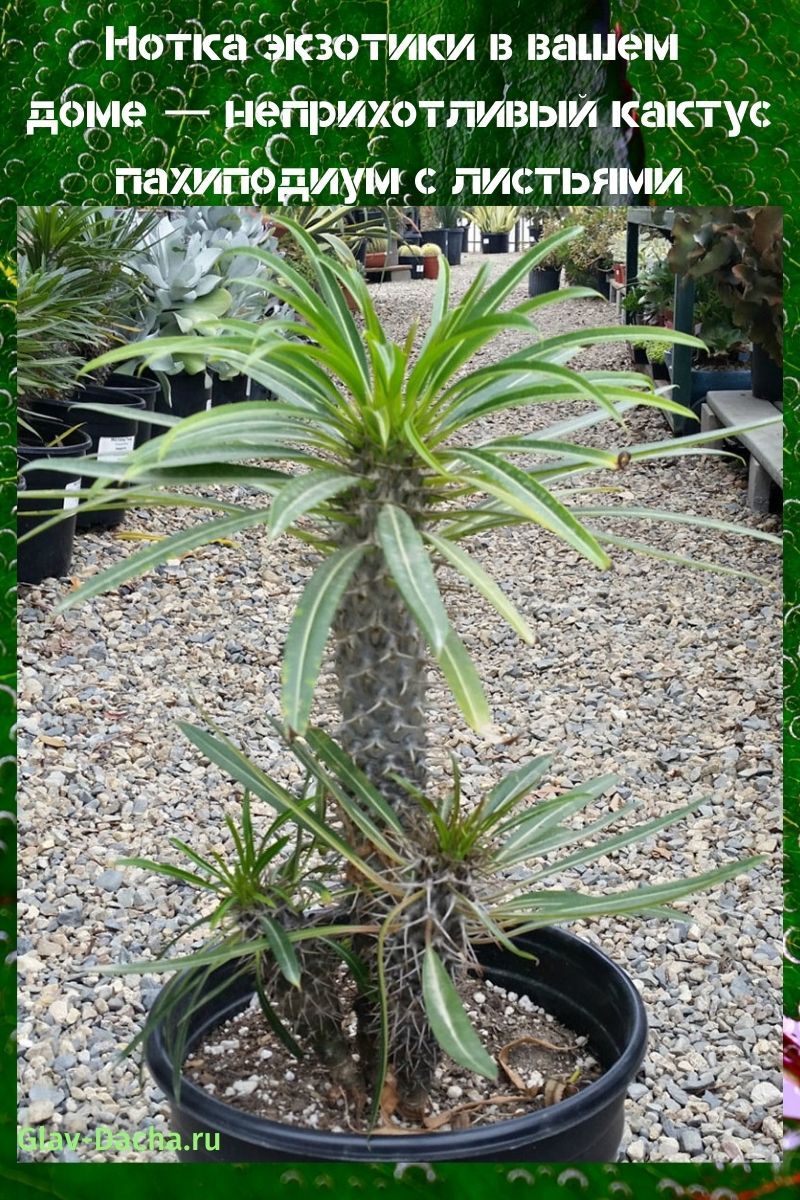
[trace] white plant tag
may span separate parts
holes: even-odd
[[[63,510],[68,511],[77,507],[80,502],[80,497],[65,497],[63,501]],[[76,479],[66,484],[64,490],[69,491],[75,491],[81,488],[82,484],[82,479]]]
[[[107,461],[114,462],[123,459],[133,450],[135,442],[135,435],[104,437],[99,438],[97,456],[99,461]]]

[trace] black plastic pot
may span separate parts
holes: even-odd
[[[96,454],[99,460],[112,462],[121,460],[135,448],[140,423],[128,414],[133,410],[145,410],[145,398],[131,391],[116,390],[105,385],[89,385],[68,400],[51,399],[41,405],[42,409],[71,424],[79,424],[91,440],[91,454]],[[84,512],[77,515],[76,529],[97,528],[112,528],[121,524],[125,516],[125,509],[111,509],[104,511]],[[119,409],[119,415],[88,412],[76,406],[85,403],[109,404]]]
[[[446,252],[448,263],[452,266],[459,266],[461,263],[461,259],[463,248],[463,236],[460,227],[446,230],[447,236],[447,248]]]
[[[783,367],[775,362],[763,347],[754,344],[751,360],[752,376],[752,390],[755,397],[769,401],[782,409],[783,387]]]
[[[469,235],[470,225],[463,225],[459,227],[462,237],[462,254],[467,254],[469,251]]]
[[[487,254],[501,254],[508,253],[509,249],[509,233],[484,233],[481,234],[482,253]]]
[[[102,386],[113,391],[142,397],[145,409],[152,413],[155,409],[156,398],[160,392],[160,384],[156,378],[148,375],[135,375],[119,372],[115,372],[106,378]],[[136,447],[150,439],[152,431],[150,424],[138,422],[136,434]]]
[[[162,392],[156,399],[156,411],[174,415],[182,418],[207,409],[211,401],[211,390],[205,371],[194,374],[180,372],[169,376],[170,392],[170,404]]]
[[[610,282],[606,272],[598,270],[595,275],[595,279],[592,286],[607,300],[610,298]]]
[[[541,238],[543,228],[541,224],[530,223],[528,227],[529,239],[534,243],[538,242]]]
[[[62,577],[67,574],[72,560],[75,520],[74,514],[18,546],[17,576],[20,583],[36,584],[47,578]],[[23,419],[42,436],[43,444],[21,444],[16,452],[21,466],[48,458],[64,459],[81,457],[91,452],[92,444],[87,434],[79,429],[67,433],[62,443],[48,448],[44,443],[64,433],[71,427],[55,419],[48,420],[25,414]],[[17,516],[17,535],[22,536],[48,520],[50,516],[32,515],[59,506],[59,501],[33,500],[26,493],[30,490],[81,488],[81,474],[73,476],[50,469],[35,469],[26,474],[18,499]],[[60,506],[66,509],[74,508],[79,501],[64,499]]]
[[[535,964],[494,946],[478,948],[478,955],[491,981],[531,998],[587,1040],[606,1072],[581,1092],[553,1106],[524,1116],[462,1132],[433,1133],[398,1137],[330,1133],[273,1122],[232,1108],[183,1077],[178,1099],[174,1092],[172,1063],[168,1049],[176,1014],[156,1029],[147,1042],[146,1055],[150,1071],[171,1102],[173,1127],[184,1139],[183,1161],[328,1161],[405,1162],[450,1161],[595,1162],[615,1160],[623,1131],[625,1094],[643,1059],[647,1036],[647,1022],[641,999],[630,978],[598,949],[560,929],[544,929],[519,938],[520,946],[538,957]],[[208,982],[210,1000],[193,1014],[184,1054],[189,1055],[206,1034],[242,1010],[250,1001],[254,988],[252,981],[240,976],[225,987],[225,979],[234,976],[235,966],[228,964],[214,972]],[[189,1149],[193,1132],[219,1131],[220,1150],[210,1153],[203,1148]]]
[[[528,295],[532,297],[559,290],[560,286],[560,270],[555,268],[536,268],[529,272],[528,285]]]
[[[410,269],[412,279],[420,279],[424,278],[424,262],[421,255],[408,255],[401,252],[399,255],[399,264]]]
[[[247,397],[247,390],[248,376],[240,374],[230,379],[222,379],[218,375],[212,374],[211,402],[213,407],[245,401]]]
[[[447,255],[448,243],[448,231],[444,228],[431,231],[422,231],[422,244],[430,243],[436,245],[441,249],[443,254]]]

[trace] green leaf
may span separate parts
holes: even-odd
[[[317,470],[293,478],[281,488],[275,497],[270,512],[269,525],[271,542],[300,517],[309,512],[325,501],[330,499],[358,483],[356,476],[330,470]]]
[[[178,326],[182,333],[188,333],[194,330],[201,324],[222,316],[227,312],[233,298],[231,292],[224,288],[220,287],[213,292],[190,302],[184,304],[173,310],[173,315]],[[200,356],[201,365],[205,365],[204,359]]]
[[[282,679],[282,704],[285,717],[290,729],[297,733],[304,733],[307,727],[314,693],[330,628],[344,593],[367,548],[364,543],[335,552],[319,567],[306,587],[292,619],[285,646]]]
[[[542,778],[553,761],[553,755],[543,755],[527,761],[507,774],[489,793],[483,806],[483,814],[488,817],[499,809],[503,810],[523,799]]]
[[[471,727],[480,732],[491,724],[491,714],[488,702],[476,669],[465,647],[456,634],[452,630],[441,651],[435,656],[436,660],[449,684],[454,697],[460,709]]]
[[[301,970],[297,955],[286,933],[277,922],[263,914],[260,919],[260,924],[275,960],[281,972],[291,985],[300,988]]]
[[[451,454],[476,470],[476,477],[458,476],[487,492],[530,520],[555,534],[601,569],[609,568],[612,559],[602,550],[595,536],[573,517],[569,510],[561,504],[540,484],[523,471],[484,451],[459,449]]]
[[[171,558],[178,557],[201,546],[267,522],[269,514],[269,509],[254,509],[223,518],[203,522],[165,538],[128,557],[114,566],[92,577],[76,590],[67,594],[57,605],[56,611],[60,613],[87,599],[111,590],[136,577]]]
[[[447,539],[431,533],[426,533],[425,538],[444,558],[452,564],[467,581],[474,585],[527,644],[534,644],[535,635],[527,622],[497,584],[479,564],[462,549]]]
[[[448,975],[440,958],[432,946],[428,946],[425,951],[422,982],[424,1008],[433,1033],[442,1049],[458,1064],[475,1073],[494,1080],[498,1074],[497,1064],[486,1051],[467,1015],[456,989]]]
[[[378,539],[393,578],[402,596],[424,633],[435,656],[441,653],[451,632],[451,627],[436,582],[430,559],[421,536],[408,515],[395,505],[387,504],[382,507],[377,522]]]
[[[313,753],[330,768],[361,804],[370,809],[390,828],[399,833],[403,833],[403,827],[393,809],[365,775],[331,737],[319,729],[309,729],[306,740]]]
[[[663,906],[726,881],[762,863],[765,856],[754,856],[699,875],[670,882],[624,890],[604,895],[590,895],[567,890],[534,892],[517,897],[506,906],[500,906],[505,912],[495,912],[496,919],[506,925],[513,909],[522,917],[535,918],[525,927],[531,929],[556,922],[560,923],[602,916],[657,912],[661,915]]]

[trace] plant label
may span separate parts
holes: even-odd
[[[80,502],[80,498],[76,496],[64,497],[63,504],[63,510],[68,511],[77,507]],[[73,492],[81,488],[82,484],[82,479],[78,478],[67,483],[64,490]]]
[[[98,444],[97,456],[99,461],[119,461],[123,459],[133,450],[135,442],[135,435],[129,436],[120,436],[100,437]]]

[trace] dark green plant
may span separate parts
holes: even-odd
[[[448,206],[436,206],[435,211],[440,228],[447,229],[457,229],[461,222],[462,212],[462,208],[457,205],[450,205]]]
[[[463,543],[497,526],[534,524],[603,570],[613,548],[651,554],[646,543],[610,532],[603,522],[652,520],[694,523],[713,531],[735,528],[710,519],[593,501],[582,488],[586,473],[622,471],[629,462],[698,452],[719,434],[631,446],[624,414],[638,405],[689,415],[637,372],[576,371],[568,364],[582,347],[627,339],[626,327],[583,328],[543,338],[536,331],[535,314],[553,303],[594,294],[577,288],[512,302],[512,295],[531,269],[581,235],[577,229],[562,230],[527,253],[496,281],[485,263],[461,300],[449,307],[450,272],[443,262],[429,325],[396,344],[382,326],[368,289],[339,242],[322,254],[307,233],[292,224],[291,233],[314,266],[318,293],[278,256],[252,249],[279,277],[271,290],[297,313],[297,321],[264,326],[219,320],[222,332],[201,341],[207,354],[249,374],[279,397],[275,404],[235,404],[185,419],[158,418],[169,430],[121,463],[86,463],[85,477],[96,480],[86,506],[178,503],[208,509],[216,515],[131,555],[68,596],[64,606],[115,587],[171,557],[248,528],[264,527],[269,545],[286,532],[318,550],[320,563],[298,603],[286,640],[282,686],[283,717],[292,748],[333,796],[348,838],[313,827],[327,848],[340,854],[354,889],[351,918],[362,931],[355,949],[367,970],[358,1011],[363,1045],[373,1044],[376,1027],[389,1031],[382,1058],[393,1066],[406,1104],[418,1107],[444,1034],[427,998],[435,991],[443,1008],[456,1012],[453,983],[474,928],[461,905],[481,895],[483,874],[492,871],[497,822],[485,827],[435,791],[428,763],[428,666],[438,665],[469,724],[482,729],[490,719],[489,706],[472,660],[449,620],[436,575],[443,565],[456,571],[528,642],[534,635],[528,623]],[[492,438],[470,430],[490,413],[556,402],[580,411],[534,434]],[[338,745],[316,741],[309,719],[326,642],[331,640],[341,719]],[[601,909],[609,898],[578,899],[575,911],[538,895],[504,910],[512,929]],[[246,508],[186,491],[216,482],[253,484],[268,501]],[[512,328],[529,336],[530,344],[494,363],[471,365],[475,354]],[[619,427],[621,443],[611,450],[584,444],[575,437],[607,420]],[[480,811],[488,820],[516,790],[507,782]],[[641,330],[641,338],[701,346],[693,336]],[[228,754],[228,769],[256,795],[258,781]],[[154,341],[150,354],[183,352],[186,338]],[[707,565],[656,549],[654,555],[697,568]],[[343,284],[358,303],[360,324],[346,308]],[[449,863],[445,910],[440,904],[444,862]],[[520,813],[520,833],[543,814]],[[438,933],[431,942],[417,940],[428,926]],[[219,748],[204,742],[205,751],[218,762]],[[295,463],[296,474],[269,465]],[[410,1076],[407,1050],[416,1046]],[[531,837],[531,855],[544,849]],[[505,926],[493,917],[500,940]]]
[[[783,362],[783,236],[782,209],[771,206],[745,208],[721,207],[699,208],[677,213],[673,229],[674,242],[668,260],[673,272],[697,279],[710,275],[731,313],[732,322],[754,345],[762,347],[778,365]]]
[[[580,228],[580,235],[569,243],[564,264],[568,279],[575,284],[589,286],[595,281],[597,274],[610,270],[613,264],[612,240],[626,228],[627,215],[625,208],[589,207],[574,209],[566,220],[566,225]]]
[[[155,215],[128,210],[55,206],[20,206],[18,211],[17,382],[20,409],[33,410],[36,399],[73,394],[79,372],[90,357],[111,346],[132,339],[142,323],[143,281],[136,262],[141,239],[155,223]]]

